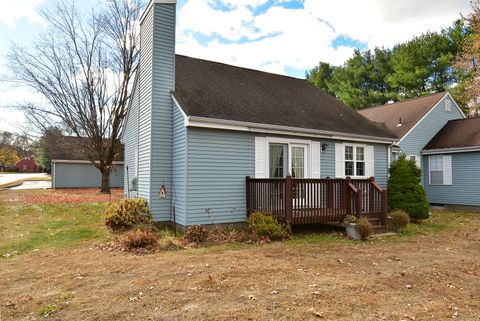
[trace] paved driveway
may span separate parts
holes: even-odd
[[[43,173],[29,173],[7,174],[3,174],[2,175],[0,171],[0,185],[9,183],[20,180],[27,180],[24,184],[11,188],[14,189],[25,189],[46,188],[50,188],[51,186],[50,175]],[[45,181],[27,181],[30,179],[38,180],[44,178],[47,180]]]

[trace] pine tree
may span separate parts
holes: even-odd
[[[421,170],[416,166],[414,161],[407,160],[405,156],[401,156],[398,160],[393,163],[390,169],[390,176],[388,182],[388,206],[390,211],[398,210],[401,209],[407,212],[412,219],[425,219],[429,217],[429,204],[426,198],[426,194],[424,189],[420,182]]]

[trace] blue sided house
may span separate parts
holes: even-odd
[[[360,111],[362,115],[375,122],[382,123],[397,137],[398,143],[390,147],[389,157],[392,161],[401,153],[415,160],[423,172],[422,182],[425,188],[429,202],[433,204],[461,207],[480,207],[480,198],[476,186],[480,179],[480,118],[467,118],[449,93],[442,92],[419,98],[408,100],[402,102],[374,107]]]
[[[174,54],[176,5],[175,0],[157,0],[150,3],[141,19],[141,55],[123,136],[125,146],[124,187],[126,196],[146,198],[156,221],[173,222],[183,227],[196,224],[243,223],[249,213],[256,210],[269,210],[292,224],[340,221],[348,214],[365,215],[381,230],[385,227],[386,192],[389,151],[398,138],[384,126],[376,124],[304,80]]]

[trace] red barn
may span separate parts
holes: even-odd
[[[34,156],[29,156],[31,157],[25,157],[16,163],[15,166],[20,172],[31,173],[35,173],[39,172],[39,168],[35,161]]]

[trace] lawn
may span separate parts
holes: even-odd
[[[111,237],[102,225],[100,212],[107,203],[105,198],[82,204],[78,198],[65,196],[59,200],[76,200],[71,203],[35,203],[34,199],[47,200],[52,191],[34,197],[24,192],[0,192],[0,216],[2,253],[18,252],[0,260],[0,320],[192,320],[480,320],[480,215],[435,211],[430,219],[422,224],[410,226],[402,235],[379,237],[367,242],[355,242],[344,239],[337,233],[298,234],[290,241],[280,243],[231,245],[140,255],[117,251],[108,251],[97,245]]]

